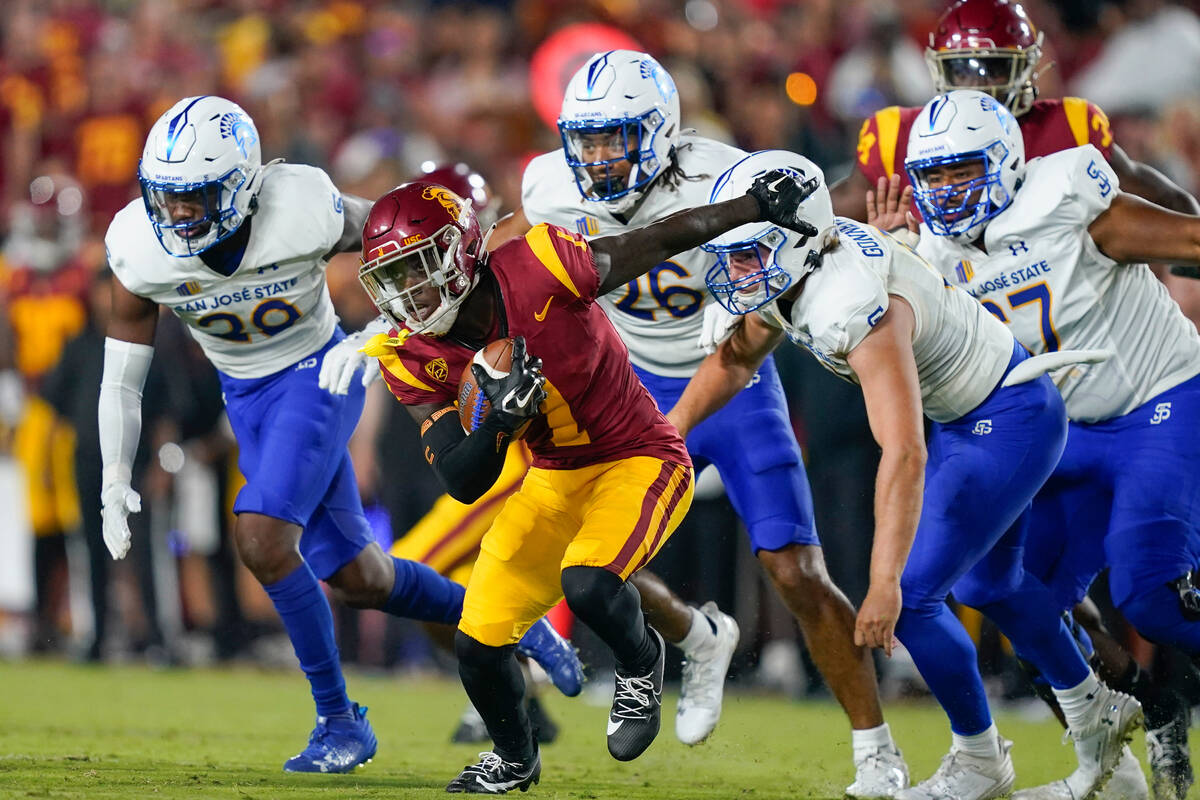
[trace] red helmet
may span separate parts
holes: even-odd
[[[423,175],[418,180],[436,183],[465,198],[470,199],[481,229],[485,231],[497,220],[499,203],[484,177],[464,162],[450,163],[440,163],[428,161],[422,164]]]
[[[930,34],[930,45],[926,52],[926,59],[938,92],[943,93],[956,89],[974,89],[987,92],[1006,105],[1017,116],[1028,110],[1036,97],[1035,70],[1042,53],[1042,35],[1034,26],[1022,6],[1014,0],[958,0],[939,20],[936,30]]]
[[[359,272],[360,281],[380,311],[397,327],[406,326],[410,331],[435,336],[444,335],[454,323],[460,305],[478,280],[482,238],[480,227],[470,203],[443,186],[425,181],[416,181],[396,187],[375,202],[364,224],[362,262]]]

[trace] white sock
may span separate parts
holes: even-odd
[[[1052,689],[1057,698],[1069,728],[1076,728],[1085,721],[1087,713],[1095,702],[1101,685],[1095,673],[1089,670],[1087,678],[1077,686],[1065,689]]]
[[[881,748],[894,747],[888,724],[886,722],[876,727],[868,729],[852,729],[852,742],[853,754],[856,759],[869,754]]]
[[[685,655],[715,643],[716,635],[711,622],[701,611],[694,607],[689,609],[693,618],[686,637],[675,645],[683,651]]]
[[[998,731],[994,721],[986,730],[978,734],[965,736],[952,732],[952,749],[963,752],[983,758],[996,758],[1000,754]]]

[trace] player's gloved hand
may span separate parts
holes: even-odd
[[[781,170],[773,170],[758,177],[747,192],[751,196],[758,202],[760,214],[759,218],[793,230],[805,236],[815,236],[819,233],[814,226],[799,216],[799,206],[820,186],[820,179],[817,175],[803,182],[794,176]]]
[[[119,481],[106,485],[102,491],[102,520],[103,538],[114,560],[120,560],[127,554],[130,546],[131,534],[127,520],[128,514],[141,512],[141,497],[127,482]]]
[[[501,414],[503,420],[514,428],[538,414],[540,404],[547,397],[544,389],[545,377],[541,372],[542,360],[528,355],[524,337],[518,336],[513,341],[511,368],[507,374],[495,376],[479,363],[472,363],[472,373],[477,384],[493,407],[490,414]]]
[[[743,315],[737,315],[727,311],[719,302],[713,302],[704,308],[702,323],[702,330],[697,342],[700,349],[707,353],[711,354],[715,352],[720,344],[731,336],[743,319]]]
[[[336,395],[347,395],[353,375],[361,367],[365,368],[361,377],[362,386],[366,387],[380,375],[375,359],[360,351],[371,338],[381,331],[378,322],[373,322],[361,331],[349,335],[328,350],[323,358],[318,377],[318,386]]]

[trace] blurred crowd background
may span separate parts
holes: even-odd
[[[240,480],[213,370],[172,318],[163,317],[144,410],[144,437],[135,484],[145,498],[130,559],[114,564],[99,538],[100,463],[96,413],[108,288],[102,235],[115,212],[138,195],[135,170],[150,123],[181,96],[218,93],[239,102],[258,123],[264,157],[319,165],[345,191],[373,199],[433,163],[465,162],[487,178],[504,214],[518,202],[522,168],[531,156],[560,146],[553,124],[566,80],[591,52],[618,47],[642,48],[660,58],[679,86],[684,125],[749,150],[779,147],[800,151],[820,164],[831,181],[852,170],[862,120],[887,104],[920,105],[933,93],[922,50],[946,0],[516,0],[512,2],[383,2],[379,0],[7,0],[0,31],[0,485],[0,655],[47,652],[89,661],[145,658],[159,664],[193,664],[228,659],[286,662],[293,657],[268,601],[231,551],[229,509]],[[1194,194],[1200,191],[1200,22],[1196,4],[1148,0],[1023,2],[1046,39],[1041,96],[1083,95],[1109,113],[1116,141],[1135,159],[1152,164]],[[740,620],[744,636],[735,669],[742,676],[798,695],[821,691],[792,620],[765,583],[718,484],[706,475],[690,518],[654,566],[689,601],[716,600]],[[834,379],[794,348],[778,354],[813,486],[818,522],[833,577],[856,603],[865,593],[875,455],[857,390]],[[382,434],[352,446],[360,483],[381,542],[401,534],[423,514],[440,491],[416,450],[416,433],[398,404],[386,402]],[[418,629],[372,612],[341,612],[338,629],[344,660],[377,667],[445,668]],[[329,268],[330,285],[345,328],[357,329],[375,314],[356,280],[356,258],[342,255]],[[1161,276],[1192,319],[1200,319],[1200,282]],[[972,619],[1003,685],[1004,646]],[[884,687],[898,687],[908,675],[896,667]],[[1131,638],[1145,662],[1153,650]]]

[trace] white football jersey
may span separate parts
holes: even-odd
[[[804,279],[804,289],[786,314],[775,301],[757,312],[770,324],[782,329],[792,341],[807,348],[825,367],[842,377],[857,383],[859,379],[847,362],[847,355],[860,344],[888,308],[891,294],[901,297],[912,307],[915,320],[913,348],[925,414],[934,421],[946,422],[958,419],[977,407],[997,385],[1010,362],[1015,344],[1011,334],[965,292],[949,286],[935,269],[906,247],[875,228],[846,218],[836,217],[840,245],[823,257],[821,265]]]
[[[588,238],[622,233],[629,229],[648,225],[680,210],[708,204],[714,183],[726,170],[748,155],[743,151],[700,136],[689,130],[682,134],[676,154],[685,177],[672,189],[659,176],[627,222],[617,221],[602,203],[583,199],[561,149],[534,158],[525,170],[522,191],[523,213],[532,224],[549,223],[573,230]],[[697,247],[661,263],[637,279],[599,299],[599,303],[617,329],[628,348],[632,363],[659,376],[689,378],[706,354],[697,346],[705,305],[713,301],[704,281],[707,271],[716,263],[714,256]]]
[[[106,235],[108,262],[116,278],[132,293],[168,307],[183,321],[216,369],[234,378],[258,378],[280,371],[320,349],[333,335],[337,320],[325,280],[326,257],[343,234],[342,197],[324,171],[314,167],[279,163],[265,166],[265,174],[244,255],[237,270],[228,277],[208,268],[199,257],[173,257],[165,252],[156,237],[141,198],[130,203],[115,216]]]
[[[1118,190],[1118,177],[1098,150],[1087,144],[1030,161],[1012,204],[988,223],[984,236],[985,250],[934,235],[923,224],[918,251],[956,285],[966,289],[999,319],[1008,322],[1015,337],[1034,353],[1070,349],[1106,349],[1115,354],[1105,362],[1065,367],[1051,374],[1065,401],[1070,419],[1090,423],[1124,415],[1164,391],[1200,373],[1200,336],[1145,264],[1121,265],[1099,252],[1087,228],[1110,205]]]

